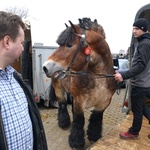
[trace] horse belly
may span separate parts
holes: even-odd
[[[95,110],[102,111],[106,109],[109,105],[111,101],[112,97],[114,93],[115,92],[110,91],[109,89],[102,85],[100,86],[99,86],[93,90],[91,91],[94,91],[89,93],[91,93],[87,101],[86,100],[86,104],[85,107],[87,108],[94,107]]]

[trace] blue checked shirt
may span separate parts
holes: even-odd
[[[5,71],[0,68],[0,102],[2,118],[3,121],[4,129],[9,150],[33,150],[33,136],[32,125],[31,120],[29,114],[28,105],[26,97],[23,91],[18,82],[14,79],[13,74],[14,70],[11,66],[7,66]]]

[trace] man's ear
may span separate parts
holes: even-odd
[[[4,47],[8,49],[8,48],[10,45],[11,40],[10,36],[6,35],[3,40],[4,46]]]

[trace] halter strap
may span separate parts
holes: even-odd
[[[82,38],[80,38],[80,42],[78,47],[76,51],[75,52],[74,56],[73,57],[66,70],[67,71],[69,71],[71,67],[72,63],[73,65],[74,60],[76,57],[80,49],[81,45],[83,45],[84,41],[84,39]]]

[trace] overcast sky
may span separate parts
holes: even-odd
[[[98,20],[98,23],[102,25],[105,31],[106,35],[106,39],[109,45],[112,52],[119,52],[120,49],[127,50],[130,45],[131,38],[132,34],[132,25],[134,21],[137,11],[143,6],[150,3],[150,0],[129,0],[131,1],[125,0],[40,0],[36,1],[32,0],[6,0],[2,1],[1,0],[0,9],[3,10],[6,8],[13,7],[19,7],[29,9],[29,19],[31,23],[32,34],[33,42],[41,42],[45,45],[53,46],[57,46],[56,42],[55,42],[57,38],[61,31],[65,29],[64,23],[67,23],[69,26],[68,20],[70,20],[74,23],[78,23],[78,18],[89,17],[93,20],[96,19]]]

